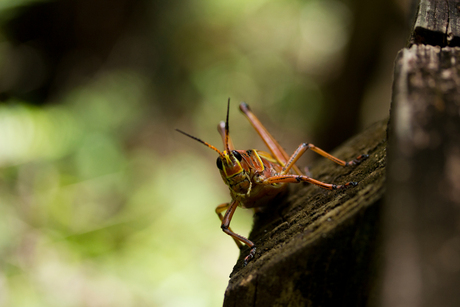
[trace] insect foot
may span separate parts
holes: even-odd
[[[359,184],[356,182],[349,182],[342,185],[332,185],[332,190],[342,190],[353,187],[355,187]]]
[[[349,162],[347,162],[345,166],[358,165],[363,161],[367,159],[370,156],[367,154],[363,154],[359,156],[355,159]]]
[[[247,266],[248,262],[254,258],[256,250],[256,248],[257,247],[253,246],[249,254],[245,257],[244,262],[244,266]]]

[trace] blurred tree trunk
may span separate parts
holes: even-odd
[[[343,64],[336,77],[323,86],[323,90],[325,94],[324,111],[324,126],[317,134],[315,142],[325,150],[330,150],[338,146],[357,132],[360,126],[360,118],[363,99],[371,83],[376,77],[376,73],[381,63],[383,50],[386,43],[385,37],[391,37],[398,36],[404,27],[404,19],[395,7],[393,1],[381,0],[353,0],[347,2],[353,13],[352,31],[348,46],[344,53]]]
[[[242,260],[249,250],[244,249],[235,267],[225,294],[224,306],[365,306],[372,305],[395,306],[460,306],[460,85],[458,36],[459,12],[455,1],[421,1],[411,38],[412,47],[401,50],[396,59],[394,78],[392,106],[389,124],[389,144],[387,149],[385,122],[378,123],[341,146],[334,154],[347,160],[361,153],[368,153],[371,157],[356,168],[340,168],[327,161],[322,161],[312,169],[312,176],[323,181],[341,183],[352,180],[360,182],[358,187],[341,192],[326,192],[314,186],[294,187],[287,199],[256,215],[250,238],[259,247],[255,259],[243,268]],[[386,154],[388,148],[388,180],[385,179]]]

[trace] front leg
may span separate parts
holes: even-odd
[[[216,210],[222,222],[221,227],[224,232],[232,237],[239,247],[242,246],[241,242],[242,242],[251,248],[249,255],[245,257],[244,262],[245,267],[249,261],[254,257],[256,250],[255,244],[248,239],[240,235],[235,233],[230,229],[229,225],[235,211],[238,206],[239,202],[238,200],[233,200],[232,202],[227,204],[223,204],[217,207]],[[227,209],[224,216],[220,213]]]
[[[225,203],[218,205],[215,210],[222,224],[224,217],[222,214],[222,212],[227,211],[229,208],[231,203]],[[233,238],[233,239],[238,247],[238,248],[242,249],[243,245],[240,241],[235,238]],[[229,226],[228,228],[229,230],[233,232]]]

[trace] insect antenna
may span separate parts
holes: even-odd
[[[200,139],[189,134],[178,129],[174,129],[177,131],[197,141],[214,150],[218,153],[219,153],[219,155],[223,157],[224,155],[223,156],[222,152],[212,145]]]
[[[225,126],[225,150],[230,153],[231,153],[231,150],[229,148],[229,118],[230,100],[230,96],[228,99],[227,110],[227,112]]]

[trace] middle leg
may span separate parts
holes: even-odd
[[[357,182],[349,182],[342,185],[329,184],[309,177],[304,175],[293,175],[290,174],[286,175],[280,175],[274,176],[267,178],[263,181],[263,184],[284,183],[295,183],[306,182],[314,184],[320,187],[328,190],[345,189],[351,187],[357,186]]]
[[[356,159],[346,162],[326,152],[312,144],[308,143],[302,143],[297,149],[284,166],[282,170],[279,175],[283,175],[288,173],[290,169],[294,166],[298,159],[309,149],[338,164],[342,166],[357,165],[369,156],[365,154],[360,155]]]

